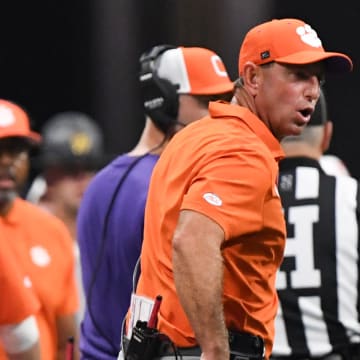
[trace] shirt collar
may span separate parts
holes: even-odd
[[[220,118],[233,117],[237,118],[246,123],[249,128],[261,139],[270,150],[273,154],[274,158],[278,161],[284,158],[285,156],[284,152],[281,146],[279,141],[273,135],[268,127],[252,112],[248,108],[234,104],[218,101],[216,102],[209,102],[209,111],[210,115],[214,118]]]

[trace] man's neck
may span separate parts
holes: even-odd
[[[45,210],[54,215],[58,218],[65,224],[69,231],[73,240],[76,240],[76,216],[68,214],[68,213],[61,205],[48,200],[41,200],[38,205],[40,207]]]
[[[168,141],[164,141],[165,136],[153,123],[148,117],[146,123],[140,138],[138,142],[134,148],[127,154],[130,156],[140,156],[150,152],[154,154],[161,154],[167,142]]]
[[[5,217],[10,211],[13,206],[16,196],[15,196],[10,199],[11,198],[1,198],[0,196],[0,215],[1,217]]]

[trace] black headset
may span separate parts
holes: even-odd
[[[174,49],[177,47],[170,45],[159,45],[152,48],[148,51],[142,54],[140,58],[140,71],[139,78],[142,92],[144,112],[151,118],[153,122],[165,135],[169,134],[176,123],[178,114],[179,104],[179,97],[177,91],[178,87],[169,81],[158,76],[158,58],[166,51],[170,49]]]

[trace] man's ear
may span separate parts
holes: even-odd
[[[328,120],[324,125],[324,130],[322,144],[321,143],[323,153],[327,151],[330,145],[331,140],[333,132],[333,124],[332,122]]]
[[[245,88],[249,91],[250,94],[254,96],[257,94],[258,90],[259,70],[259,66],[258,66],[252,62],[249,61],[245,63],[242,77]]]

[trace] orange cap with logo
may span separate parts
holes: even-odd
[[[0,138],[15,137],[21,137],[29,141],[30,145],[37,145],[41,142],[41,137],[38,133],[31,131],[29,118],[25,111],[19,106],[12,102],[6,100],[0,99]]]
[[[326,70],[330,72],[348,72],[352,70],[353,65],[351,60],[347,55],[336,52],[329,52],[325,51],[319,38],[316,32],[311,26],[300,20],[296,19],[274,19],[254,27],[246,34],[240,50],[239,59],[239,75],[242,75],[246,62],[250,61],[258,65],[273,62],[285,64],[304,65],[324,61]]]
[[[195,47],[179,47],[165,51],[160,58],[157,72],[159,77],[166,79],[177,86],[177,93],[182,94],[201,95],[220,94],[233,91],[234,87],[233,83],[230,79],[222,59],[213,51],[205,48]]]

